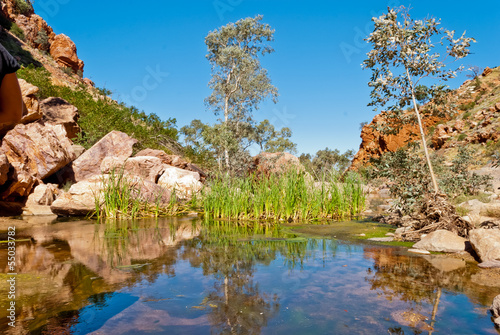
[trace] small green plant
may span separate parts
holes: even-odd
[[[467,112],[463,114],[462,119],[464,120],[468,119],[471,115],[471,112]]]
[[[50,45],[49,40],[49,38],[45,30],[43,29],[42,29],[38,31],[37,36],[35,40],[35,43],[37,43],[40,50],[45,51],[49,50]]]
[[[467,136],[465,133],[461,133],[458,137],[458,141],[460,141],[464,140]]]
[[[462,216],[466,216],[467,215],[470,213],[470,210],[466,208],[460,206],[456,206],[456,208],[455,208],[458,215]]]
[[[64,66],[64,67],[61,68],[62,71],[69,76],[72,76],[74,73],[72,69],[72,68]]]
[[[474,108],[476,104],[475,100],[470,102],[461,104],[459,107],[459,109],[464,111],[468,111]]]
[[[21,14],[25,15],[29,14],[32,9],[33,9],[30,1],[20,0],[15,0],[15,7],[14,7],[17,14]]]
[[[24,41],[25,39],[24,31],[15,23],[12,23],[11,27],[10,28],[10,32],[20,39]]]

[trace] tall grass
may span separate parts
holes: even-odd
[[[275,175],[262,178],[248,177],[232,178],[225,176],[215,177],[203,191],[199,198],[206,217],[217,219],[248,219],[286,221],[324,219],[344,220],[356,216],[363,210],[365,199],[360,178],[354,174],[348,174],[342,182],[337,174],[325,175],[321,182],[315,183],[303,173],[298,173],[292,170],[279,176]]]
[[[188,205],[179,203],[175,196],[175,192],[172,192],[169,203],[165,204],[161,203],[161,194],[156,195],[156,201],[152,203],[143,200],[140,194],[140,189],[137,184],[137,181],[133,181],[125,175],[122,169],[114,169],[107,175],[103,175],[101,180],[102,184],[101,191],[94,193],[95,211],[93,215],[98,219],[112,219],[121,218],[132,219],[137,218],[166,216],[184,214],[191,210]]]

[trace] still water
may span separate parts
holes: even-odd
[[[116,222],[100,225],[87,221],[58,222],[54,221],[0,221],[1,241],[7,240],[7,226],[16,225],[16,328],[8,326],[7,245],[0,242],[0,333],[11,334],[315,334],[500,334],[493,326],[488,308],[494,297],[500,293],[500,275],[490,270],[479,269],[474,261],[440,255],[422,256],[410,254],[403,248],[349,241],[348,237],[363,229],[373,229],[368,223],[346,223],[321,226],[267,228],[263,225],[235,228],[233,223],[216,222],[204,223],[197,219],[188,217],[130,222]]]

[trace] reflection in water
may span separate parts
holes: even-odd
[[[106,225],[95,225],[86,221],[36,225],[18,230],[18,238],[28,239],[17,244],[18,296],[18,328],[8,329],[5,308],[0,309],[0,330],[6,329],[12,334],[126,334],[237,334],[284,333],[345,334],[496,333],[487,313],[487,307],[500,291],[499,277],[491,277],[491,273],[461,259],[445,257],[441,255],[421,256],[408,255],[405,249],[343,243],[330,239],[311,239],[297,236],[292,229],[257,225],[249,227],[235,227],[233,223],[216,222],[204,223],[188,218],[172,218],[158,221],[110,222]],[[5,306],[6,286],[0,286],[0,303]],[[7,273],[6,257],[0,257],[2,273]]]

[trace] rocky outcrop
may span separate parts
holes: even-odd
[[[434,149],[438,149],[442,147],[445,144],[446,140],[450,138],[453,131],[451,127],[448,126],[443,124],[439,124],[438,126],[437,124],[436,130],[433,135],[431,139],[431,142]]]
[[[58,34],[60,35],[56,35],[50,45],[50,54],[56,61],[59,65],[71,68],[75,73],[79,71],[83,71],[84,65],[83,61],[78,59],[76,46],[72,40],[67,36],[63,34]]]
[[[483,263],[484,262],[495,260],[500,260],[500,230],[492,229],[473,229],[469,234],[470,242],[473,248]]]
[[[284,152],[275,153],[271,153],[263,152],[253,158],[253,166],[250,172],[254,172],[258,175],[262,174],[266,175],[285,172],[289,169],[293,169],[297,171],[305,171],[305,169],[298,158],[291,154]]]
[[[399,132],[395,135],[387,135],[375,130],[381,126],[386,126],[392,124],[385,111],[380,114],[375,116],[370,124],[363,126],[361,133],[362,142],[356,155],[354,156],[351,167],[355,169],[369,162],[370,158],[377,158],[387,152],[393,152],[400,148],[405,146],[411,138],[416,139],[420,139],[414,135],[419,133],[418,126],[414,125],[401,125]],[[424,126],[426,129],[443,120],[438,117],[432,116],[423,119]]]
[[[437,230],[432,232],[424,237],[418,242],[414,244],[413,248],[426,250],[428,251],[443,252],[454,253],[458,252],[465,251],[466,247],[466,238],[461,237],[454,233],[446,230]]]
[[[16,4],[17,0],[7,0],[2,2],[2,11],[7,18],[14,22],[23,30],[26,42],[33,47],[41,50],[48,51],[58,64],[65,67],[71,68],[73,72],[83,71],[84,65],[83,61],[78,58],[76,46],[72,40],[67,36],[63,34],[56,35],[46,21],[34,12],[32,8],[23,13],[18,12]]]
[[[10,184],[7,190],[2,193],[1,197],[5,199],[12,196],[17,197],[27,197],[30,193],[34,185],[39,181],[50,176],[72,161],[75,157],[72,147],[72,143],[66,136],[66,131],[62,126],[39,123],[33,123],[26,125],[20,124],[6,134],[2,142],[2,149],[14,171],[14,177],[10,180]]]
[[[43,121],[46,123],[55,124],[59,124],[63,126],[66,130],[68,138],[72,139],[76,137],[78,133],[80,133],[81,129],[77,123],[79,116],[78,109],[74,106],[70,104],[62,98],[54,97],[50,97],[40,102],[40,107],[43,112]]]
[[[117,174],[124,173],[128,175],[136,176],[153,183],[156,183],[165,169],[164,165],[159,158],[156,157],[140,156],[138,157],[134,157],[124,160],[118,157],[106,157],[101,164],[101,169],[102,173],[107,174],[111,173],[113,171]]]
[[[39,91],[38,87],[31,84],[20,78],[18,81],[21,89],[23,101],[25,105],[27,110],[27,114],[22,117],[21,123],[25,124],[33,122],[42,118],[43,115],[40,109],[40,105],[38,99],[36,95]]]
[[[159,179],[158,184],[171,192],[175,192],[176,197],[179,199],[189,199],[195,193],[199,192],[203,186],[200,180],[201,180],[200,175],[196,172],[180,169],[169,165],[165,165],[165,170]]]
[[[84,153],[72,163],[72,170],[74,174],[74,180],[78,182],[101,174],[101,165],[104,158],[110,156],[125,159],[131,156],[133,149],[133,145],[138,141],[119,131],[112,131],[105,136],[92,147]]]
[[[187,170],[198,173],[200,176],[202,181],[206,180],[207,174],[194,164],[190,163],[181,157],[177,155],[168,155],[162,150],[149,149],[145,149],[140,151],[135,155],[136,157],[143,156],[147,156],[156,157],[161,159],[162,163],[170,165],[178,168]]]

